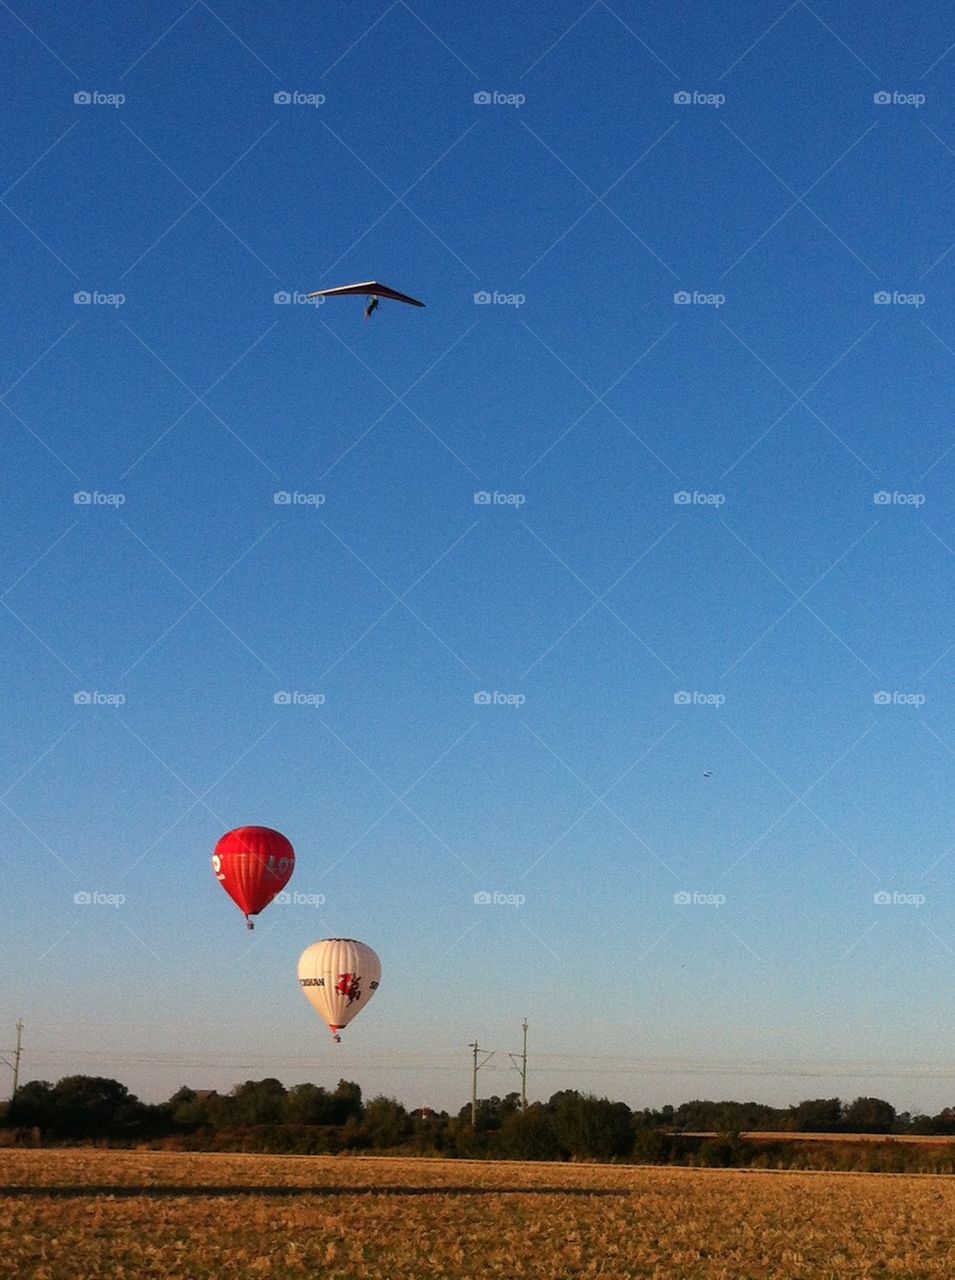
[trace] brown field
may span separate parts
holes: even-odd
[[[333,1280],[499,1277],[562,1280],[576,1276],[758,1279],[765,1280],[955,1276],[955,1178],[836,1174],[331,1157],[287,1157],[75,1150],[9,1150],[0,1152],[0,1276],[28,1280],[141,1280],[226,1280],[231,1277],[320,1277]]]

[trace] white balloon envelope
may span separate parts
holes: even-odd
[[[331,938],[314,943],[303,952],[298,963],[298,980],[302,991],[320,1017],[326,1022],[336,1043],[341,1042],[340,1032],[367,1004],[379,986],[381,974],[380,960],[374,950],[363,942],[345,938]]]

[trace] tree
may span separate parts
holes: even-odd
[[[285,1123],[308,1125],[330,1125],[335,1123],[335,1117],[338,1113],[339,1104],[325,1088],[309,1083],[302,1083],[289,1089],[284,1102],[283,1113]]]
[[[411,1137],[414,1127],[413,1123],[404,1106],[394,1099],[379,1095],[366,1104],[361,1127],[364,1135],[374,1149],[396,1148]]]
[[[936,1120],[925,1114],[917,1114],[912,1117],[910,1128],[911,1133],[917,1135],[932,1135],[942,1133],[946,1131],[938,1124]]]
[[[142,1105],[126,1086],[110,1078],[76,1075],[62,1078],[53,1088],[54,1104],[53,1129],[60,1135],[71,1137],[98,1137],[121,1136],[125,1130],[142,1118]]]
[[[340,1079],[332,1097],[334,1101],[334,1118],[332,1122],[338,1124],[343,1124],[350,1118],[361,1119],[363,1109],[361,1088],[358,1084]]]
[[[46,1081],[31,1081],[19,1087],[15,1096],[8,1105],[7,1124],[18,1127],[36,1127],[42,1130],[52,1129],[55,1123],[56,1099],[53,1085]]]
[[[480,1132],[493,1132],[499,1130],[505,1117],[517,1113],[520,1109],[520,1095],[516,1092],[510,1092],[503,1099],[497,1095],[478,1100],[476,1112],[476,1129]],[[471,1104],[466,1104],[459,1111],[457,1117],[462,1123],[471,1124]]]
[[[500,1146],[502,1154],[511,1158],[530,1160],[559,1160],[562,1153],[545,1106],[539,1103],[530,1105],[525,1112],[516,1111],[505,1115],[500,1128]]]
[[[636,1131],[630,1157],[637,1163],[659,1164],[666,1163],[669,1159],[673,1148],[674,1140],[671,1134],[666,1134],[655,1128],[640,1127]]]
[[[697,1163],[704,1168],[738,1167],[746,1163],[746,1152],[738,1132],[719,1133],[716,1138],[707,1140],[701,1145],[697,1158]]]
[[[614,1103],[605,1098],[581,1094],[569,1089],[552,1096],[547,1105],[549,1115],[554,1134],[562,1150],[568,1155],[579,1158],[604,1159],[622,1156],[629,1152],[633,1139],[630,1109],[623,1103]]]
[[[749,1130],[775,1130],[785,1125],[789,1117],[789,1112],[754,1102],[713,1101],[695,1100],[680,1105],[673,1114],[672,1123],[683,1130],[691,1132],[723,1132]]]
[[[804,1100],[790,1110],[796,1131],[805,1132],[838,1132],[842,1127],[842,1104],[839,1098]]]
[[[696,1132],[706,1132],[717,1128],[717,1110],[720,1104],[705,1100],[696,1099],[680,1104],[673,1114],[673,1121],[674,1126],[685,1131]]]
[[[892,1131],[896,1118],[895,1108],[889,1103],[881,1099],[872,1097],[858,1097],[845,1108],[843,1119],[845,1129],[850,1132],[863,1133],[888,1133]]]
[[[247,1081],[234,1087],[232,1091],[231,1120],[235,1125],[246,1126],[281,1123],[283,1106],[286,1095],[285,1087],[276,1078],[267,1078],[260,1081]]]
[[[214,1090],[195,1090],[187,1086],[181,1086],[165,1105],[168,1111],[172,1127],[177,1130],[191,1132],[204,1128],[215,1128],[227,1124],[228,1110],[232,1103],[232,1098],[224,1098]]]

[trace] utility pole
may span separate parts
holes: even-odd
[[[24,1026],[22,1019],[17,1019],[16,1026],[17,1038],[12,1062],[4,1055],[0,1054],[0,1060],[12,1070],[13,1074],[13,1090],[10,1098],[14,1098],[18,1087],[19,1070],[22,1048],[22,1033]]]
[[[473,1050],[472,1089],[471,1114],[471,1123],[472,1129],[476,1128],[477,1094],[477,1087],[478,1057],[479,1048],[477,1040],[470,1046]]]
[[[521,1076],[522,1087],[521,1094],[521,1101],[522,1113],[526,1112],[527,1106],[526,1086],[527,1084],[527,1039],[528,1023],[525,1015],[522,1023],[523,1039]]]
[[[477,1075],[480,1067],[486,1064],[494,1055],[496,1051],[484,1050],[485,1057],[479,1062],[478,1057],[481,1050],[477,1041],[467,1046],[473,1050],[472,1083],[471,1120],[472,1129],[476,1129],[477,1113]]]
[[[528,1024],[526,1016],[522,1022],[523,1046],[521,1054],[508,1054],[512,1064],[521,1074],[521,1107],[522,1113],[526,1112],[527,1106],[526,1090],[527,1072],[527,1038]]]

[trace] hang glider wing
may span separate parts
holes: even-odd
[[[423,308],[424,303],[414,298],[392,289],[376,281],[370,281],[317,291],[306,295],[310,298],[358,295],[385,298]]]

